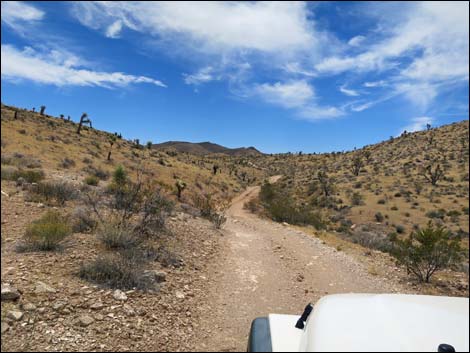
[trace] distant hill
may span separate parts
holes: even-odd
[[[233,148],[233,149],[209,142],[194,143],[177,141],[169,141],[159,144],[154,144],[153,147],[155,149],[173,149],[179,152],[184,152],[197,155],[219,154],[223,154],[235,156],[253,156],[264,155],[254,147],[249,147]]]

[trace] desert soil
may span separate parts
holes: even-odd
[[[370,274],[365,266],[350,256],[325,244],[320,240],[290,226],[259,218],[243,208],[244,203],[258,194],[260,187],[256,186],[249,188],[234,200],[229,211],[219,255],[215,258],[207,284],[207,300],[199,309],[200,318],[199,329],[194,338],[194,344],[191,348],[198,351],[245,351],[251,322],[254,318],[272,313],[300,314],[307,303],[316,301],[324,295],[338,293],[379,293],[410,292],[397,282]]]

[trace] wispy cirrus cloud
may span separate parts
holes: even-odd
[[[41,10],[32,5],[19,1],[1,1],[1,21],[13,29],[21,34],[24,34],[25,26],[40,21],[45,17],[45,13]]]
[[[348,89],[344,86],[346,85],[343,85],[339,87],[340,92],[341,92],[346,95],[349,96],[353,97],[361,95],[356,90],[350,89]]]
[[[98,86],[107,88],[120,87],[126,86],[130,84],[147,83],[162,87],[166,87],[166,85],[160,81],[149,77],[132,75],[119,72],[111,72],[95,71],[89,68],[82,67],[84,62],[78,57],[57,50],[40,52],[30,47],[20,50],[13,46],[6,44],[1,44],[1,73],[2,79],[14,82],[21,80],[27,80],[42,84],[48,84],[58,86]]]

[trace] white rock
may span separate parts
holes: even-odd
[[[120,290],[118,289],[113,292],[113,298],[117,300],[124,301],[128,300],[127,299],[127,295],[123,292]]]
[[[36,284],[35,291],[37,293],[56,293],[56,290],[52,287],[42,282],[38,281]]]
[[[180,299],[184,299],[185,297],[184,293],[180,291],[176,291],[176,293],[175,294],[176,298]]]
[[[13,310],[11,310],[7,312],[7,318],[11,319],[15,321],[20,321],[23,317],[24,313],[19,311]]]
[[[18,299],[20,296],[20,294],[16,288],[9,286],[11,285],[6,285],[2,284],[1,287],[1,301],[10,301]]]

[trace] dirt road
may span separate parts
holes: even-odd
[[[243,209],[244,203],[259,193],[259,187],[251,187],[234,200],[228,214],[221,254],[213,266],[213,272],[207,280],[208,302],[201,307],[202,317],[193,349],[200,351],[246,351],[247,338],[251,322],[255,317],[264,316],[270,313],[300,314],[307,303],[316,301],[325,294],[357,292],[377,293],[397,291],[397,287],[382,279],[369,274],[366,268],[351,257],[324,244],[319,240],[290,227],[267,220],[263,220]]]

